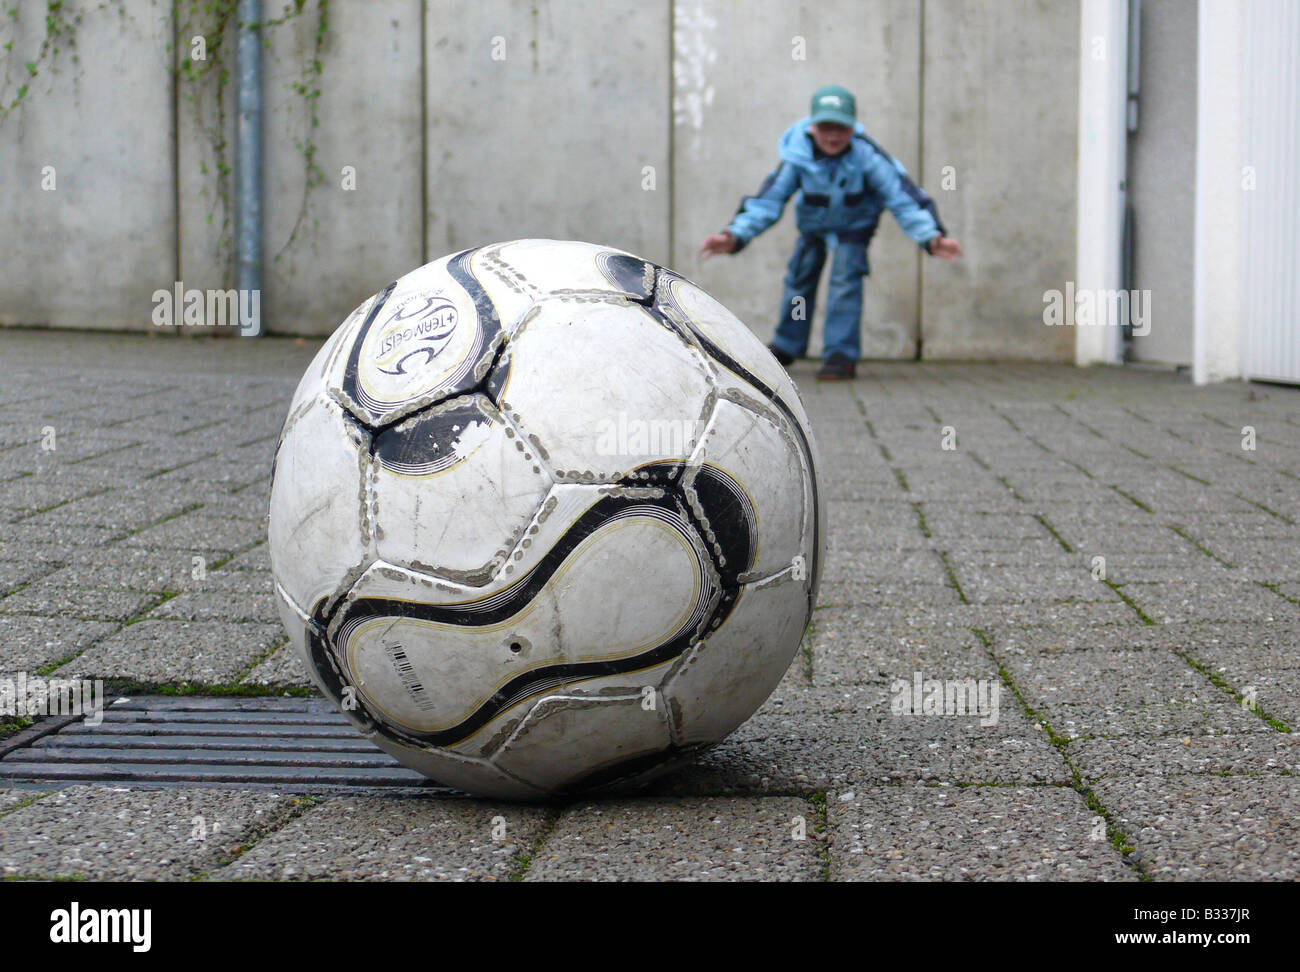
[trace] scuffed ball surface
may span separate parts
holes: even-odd
[[[377,746],[441,783],[486,796],[534,798],[644,780],[726,737],[764,702],[791,662],[815,604],[823,543],[815,447],[795,385],[748,328],[708,294],[673,272],[621,251],[579,242],[522,240],[466,250],[412,271],[358,307],[323,346],[295,392],[276,454],[271,497],[270,545],[280,616],[317,684]]]

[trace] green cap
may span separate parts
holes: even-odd
[[[811,121],[815,124],[821,122],[833,122],[851,127],[856,123],[856,106],[854,96],[846,89],[837,85],[828,85],[820,88],[813,94],[811,104]]]

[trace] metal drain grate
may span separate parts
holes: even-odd
[[[404,767],[360,735],[327,700],[292,698],[139,697],[118,700],[104,710],[102,723],[93,727],[76,718],[52,719],[6,741],[7,752],[0,759],[0,785],[31,786],[44,784],[103,783],[164,787],[193,786],[309,792],[355,792],[359,789],[453,792]]]

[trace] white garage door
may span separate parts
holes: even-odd
[[[1248,0],[1245,29],[1245,148],[1243,178],[1243,319],[1241,323],[1242,371],[1248,378],[1300,383],[1300,94],[1300,3],[1295,0]]]

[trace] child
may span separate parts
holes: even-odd
[[[902,166],[868,137],[856,118],[855,98],[844,88],[832,85],[815,91],[810,115],[787,129],[780,142],[780,165],[766,177],[757,195],[745,197],[726,231],[706,237],[700,251],[704,259],[715,253],[735,253],[778,220],[790,195],[803,190],[796,204],[796,222],[801,234],[785,276],[782,318],[769,349],[784,366],[806,353],[816,290],[828,249],[834,249],[826,312],[824,362],[817,376],[820,380],[852,380],[860,353],[860,323],[863,275],[869,272],[866,250],[885,206],[891,210],[903,231],[928,252],[955,262],[963,253],[959,241],[947,237],[933,200],[910,180]]]

